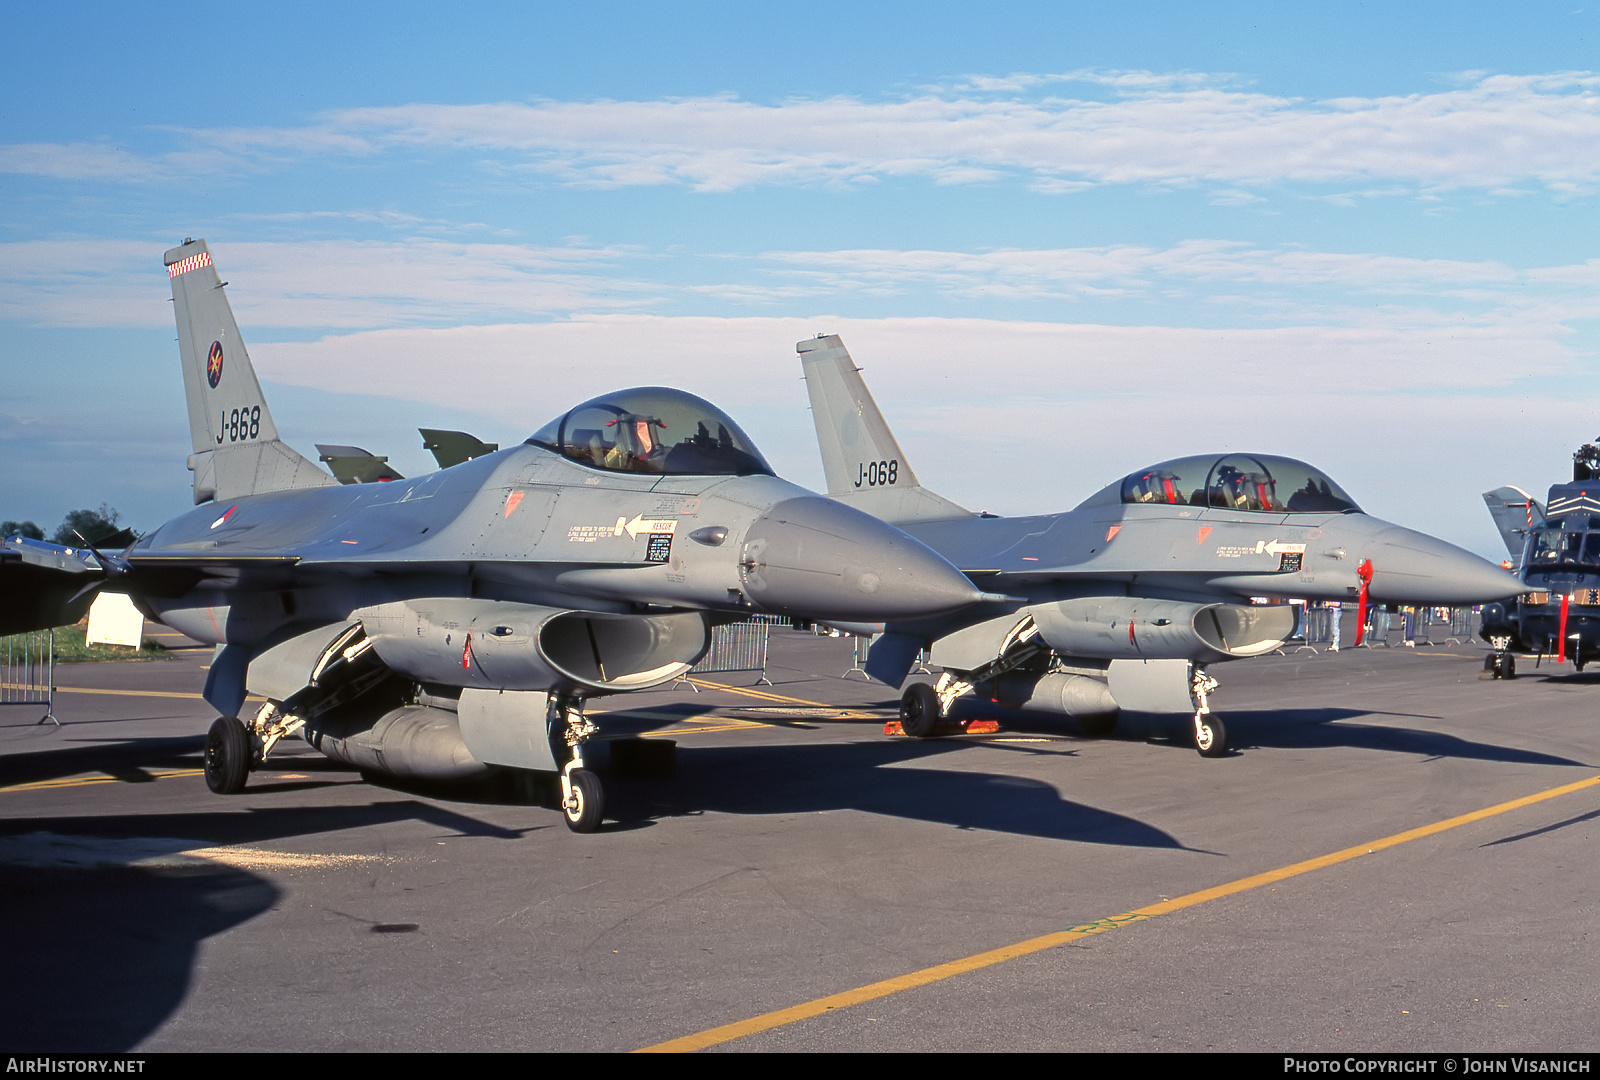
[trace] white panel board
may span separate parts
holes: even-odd
[[[89,644],[110,644],[130,646],[138,648],[141,642],[144,619],[126,594],[101,592],[90,607],[87,638]]]

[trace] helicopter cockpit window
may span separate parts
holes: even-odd
[[[1359,512],[1359,508],[1347,494],[1318,470],[1292,459],[1258,455],[1233,455],[1179,459],[1162,463],[1129,476],[1122,482],[1122,503],[1159,503],[1269,513],[1336,513]]]
[[[622,391],[587,401],[543,427],[526,442],[550,449],[575,462],[607,471],[668,475],[725,475],[774,474],[770,466],[733,420],[701,398],[670,388],[648,387]]]
[[[1573,516],[1566,520],[1551,522],[1558,527],[1535,530],[1527,554],[1527,565],[1530,570],[1551,570],[1561,568],[1600,567],[1600,528],[1583,529],[1585,524],[1595,524],[1595,519]]]

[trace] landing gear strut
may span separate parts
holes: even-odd
[[[934,685],[914,682],[903,694],[900,707],[901,729],[908,737],[926,738],[935,735],[940,723],[950,712],[958,698],[970,692],[979,684],[1049,655],[1049,648],[1038,640],[1040,631],[1031,615],[1017,623],[1000,643],[996,659],[973,671],[956,674],[946,669]]]
[[[559,731],[570,749],[571,756],[560,774],[562,806],[565,821],[571,832],[592,833],[600,827],[604,812],[604,791],[599,777],[583,765],[583,745],[598,731],[598,727],[582,715],[582,700],[563,696],[552,699],[551,708],[552,735]]]
[[[1198,753],[1204,757],[1220,757],[1226,752],[1227,744],[1226,728],[1222,721],[1210,711],[1207,699],[1209,694],[1218,688],[1219,683],[1197,667],[1193,675],[1192,693],[1198,707],[1194,717],[1194,742]]]

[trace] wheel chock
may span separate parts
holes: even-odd
[[[936,738],[965,734],[993,734],[998,732],[1000,728],[999,721],[990,719],[952,720],[946,719],[941,721],[935,733]],[[890,720],[884,724],[883,733],[890,736],[901,736],[905,734],[899,720]]]

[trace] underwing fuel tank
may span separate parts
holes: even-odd
[[[375,722],[365,719],[320,720],[307,723],[304,733],[307,742],[324,755],[364,770],[387,774],[395,777],[447,782],[477,779],[490,773],[490,768],[473,757],[462,738],[456,713],[421,705],[411,705],[388,711]]]
[[[1062,654],[1133,659],[1174,658],[1205,660],[1261,655],[1278,647],[1294,632],[1296,616],[1288,605],[1201,604],[1127,597],[1088,597],[1029,607],[1048,644]]]

